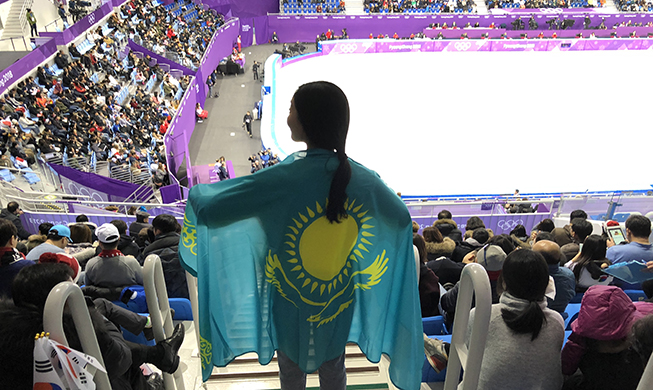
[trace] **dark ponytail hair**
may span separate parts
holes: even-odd
[[[606,244],[607,238],[600,235],[591,234],[584,241],[582,249],[574,267],[573,272],[577,282],[579,281],[581,272],[584,268],[586,268],[594,280],[598,280],[603,272],[600,266],[603,262],[608,262],[610,264],[609,260],[606,260],[607,242]]]
[[[546,319],[543,311],[539,304],[543,299],[549,280],[548,265],[541,254],[527,249],[520,249],[512,252],[507,256],[503,266],[502,276],[508,293],[517,298],[529,301],[528,307],[521,311],[516,311],[503,308],[501,312],[503,320],[510,329],[520,334],[532,333],[531,341],[537,338]]]
[[[3,247],[10,245],[11,238],[18,235],[17,228],[13,223],[6,219],[0,218],[0,246]],[[0,266],[4,266],[9,264],[15,260],[13,251],[6,251],[0,258]]]
[[[347,213],[345,209],[345,203],[347,199],[346,189],[351,177],[351,168],[345,150],[345,146],[349,123],[349,106],[347,98],[343,91],[333,83],[321,81],[304,84],[299,87],[293,96],[293,100],[300,122],[307,137],[315,147],[336,152],[339,164],[331,183],[326,210],[326,216],[329,221],[339,223],[342,218],[347,218]]]

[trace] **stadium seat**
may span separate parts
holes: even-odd
[[[570,330],[571,322],[577,318],[579,310],[580,310],[581,303],[577,303],[575,304],[568,304],[566,309],[565,310],[566,315],[567,313],[567,317],[565,320],[565,330]]]
[[[628,289],[623,291],[630,297],[633,302],[643,301],[647,299],[647,297],[643,290],[632,290]]]
[[[423,332],[429,336],[434,335],[442,335],[445,333],[443,328],[444,322],[444,316],[434,316],[432,317],[427,317],[422,319],[423,328]]]

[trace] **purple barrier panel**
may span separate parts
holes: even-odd
[[[65,192],[70,194],[84,196],[88,196],[92,201],[105,202],[110,201],[110,196],[108,193],[87,187],[72,180],[60,174],[60,179]],[[117,197],[120,199],[124,199],[124,197]]]
[[[64,177],[74,182],[80,187],[86,187],[89,194],[96,192],[99,194],[103,193],[107,195],[109,201],[115,201],[122,200],[126,198],[139,188],[138,185],[106,177],[88,172],[83,172],[72,168],[50,163],[49,165],[62,177]],[[111,193],[105,191],[111,189]],[[87,195],[85,192],[81,194]]]
[[[114,6],[111,1],[104,4],[100,7],[86,15],[86,16],[62,32],[64,37],[64,40],[66,45],[73,41],[77,37],[83,33],[104,17],[112,12]]]
[[[368,53],[373,53],[377,52],[377,40],[343,40],[341,41],[336,41],[322,42],[322,52],[324,55],[339,54]]]
[[[42,44],[25,56],[1,72],[0,73],[0,94],[5,92],[8,88],[8,87],[21,78],[35,70],[40,64],[48,58],[56,53],[57,49],[56,43],[54,39],[49,39],[48,41]]]
[[[132,51],[137,51],[149,56],[154,59],[156,59],[158,64],[165,64],[169,65],[171,69],[176,69],[182,71],[184,75],[194,75],[195,72],[174,61],[171,60],[151,51],[129,39],[128,44]]]
[[[253,18],[239,18],[240,24],[240,30],[239,34],[241,37],[241,47],[243,48],[251,46],[253,42],[254,32],[253,27],[252,29],[253,23]]]
[[[542,220],[550,216],[547,214],[507,214],[503,215],[477,215],[484,223],[487,228],[492,230],[495,235],[503,234],[507,234],[518,225],[523,225],[528,233]],[[414,216],[411,212],[411,216],[420,226],[420,231],[426,227],[432,226],[438,217],[426,217]],[[455,217],[454,215],[453,219],[457,224],[459,229],[464,233],[468,217]]]
[[[271,37],[273,33],[268,31],[268,19],[267,15],[265,16],[254,17],[253,21],[255,29],[256,37],[257,44],[264,44],[270,42]]]
[[[483,46],[489,45],[489,41],[485,40],[474,40],[464,39],[466,40],[450,41],[449,44],[442,51],[452,52],[457,52],[468,51],[472,52],[475,51],[479,51]]]
[[[400,52],[412,52],[433,51],[433,47],[434,45],[433,41],[422,41],[424,40],[416,41],[412,40],[398,41],[389,41],[386,40],[377,42],[376,47],[376,53],[385,52],[391,52],[395,53]]]
[[[534,13],[557,14],[565,13],[566,14],[579,14],[602,13],[607,12],[602,8],[528,8],[524,9],[516,8],[506,9],[496,8],[489,11],[492,15],[503,14],[527,14],[529,15]]]
[[[231,54],[234,42],[235,42],[240,31],[240,24],[239,20],[230,20],[217,30],[207,48],[200,64],[196,78],[198,79],[197,88],[197,95],[196,99],[202,106],[205,102],[207,92],[206,79],[217,67],[220,61]]]
[[[188,89],[183,96],[178,110],[169,127],[164,140],[166,148],[168,167],[171,174],[177,176],[178,171],[185,161],[189,161],[189,156],[188,145],[195,126],[195,109],[197,93],[193,93],[192,89],[197,85],[198,79],[196,78],[191,81]],[[192,168],[190,163],[186,163],[187,175],[190,179]]]
[[[162,203],[166,204],[173,203],[177,201],[181,200],[181,192],[178,184],[170,184],[172,185],[165,186],[160,188],[160,192],[162,200]]]
[[[56,43],[56,45],[65,45],[65,41],[63,32],[40,32],[39,35],[41,37],[48,37],[53,39]]]

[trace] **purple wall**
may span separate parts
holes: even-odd
[[[249,18],[266,15],[269,13],[279,13],[279,0],[202,0],[202,3],[219,12],[226,15],[231,11],[231,15],[241,18]]]
[[[145,56],[149,55],[152,58],[157,60],[157,64],[165,64],[169,65],[171,69],[174,69],[182,71],[184,75],[192,75],[196,74],[192,70],[187,68],[176,62],[155,53],[149,50],[142,46],[137,44],[133,41],[129,40],[128,45],[132,51],[141,53]]]

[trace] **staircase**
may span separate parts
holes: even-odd
[[[225,368],[215,368],[210,378],[205,384],[206,390],[218,390],[245,389],[254,388],[258,390],[263,389],[280,389],[278,376],[279,370],[276,356],[267,366],[263,366],[258,363],[258,356],[254,353],[249,353],[237,358]],[[378,364],[370,363],[365,356],[355,344],[348,344],[346,350],[347,390],[365,390],[388,389],[387,366],[384,368],[384,359]],[[317,373],[307,374],[307,389],[319,389],[319,379]]]
[[[601,9],[602,12],[609,13],[619,13],[619,11],[616,5],[613,0],[606,0],[605,2],[605,6],[602,8]]]
[[[475,4],[476,4],[477,14],[481,14],[484,15],[489,13],[487,7],[485,0],[474,0]]]
[[[7,16],[4,30],[2,34],[2,38],[19,37],[23,36],[27,33],[29,33],[29,29],[25,14],[26,12],[26,8],[30,8],[33,0],[12,0],[8,16]]]
[[[364,9],[363,0],[345,0],[345,9],[346,9],[345,13],[348,15],[363,15],[365,14]]]

